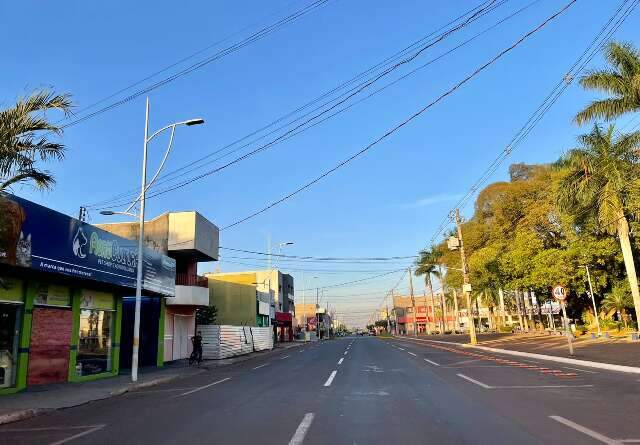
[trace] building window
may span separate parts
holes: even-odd
[[[80,318],[79,339],[76,370],[78,376],[89,375],[110,372],[112,369],[112,356],[111,349],[114,318],[114,312],[112,311],[93,309],[82,309],[80,313]]]

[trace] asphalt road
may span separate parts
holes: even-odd
[[[217,368],[196,376],[0,427],[0,444],[220,444],[455,444],[459,443],[488,444],[583,444],[640,442],[640,376],[615,373],[505,357],[432,342],[360,337],[340,339],[278,351],[226,367]]]

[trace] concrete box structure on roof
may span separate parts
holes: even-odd
[[[204,261],[213,261],[218,259],[219,238],[219,228],[196,211],[184,211],[182,212],[169,212],[145,222],[145,246],[168,255],[176,260],[175,295],[171,298],[167,298],[161,321],[164,337],[164,360],[169,361],[186,358],[190,355],[192,347],[190,339],[195,333],[195,313],[197,308],[209,305],[209,289],[207,279],[197,274],[197,263]],[[100,227],[110,232],[136,241],[139,236],[139,227],[137,222],[100,224]]]

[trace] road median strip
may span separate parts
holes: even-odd
[[[448,348],[444,348],[453,352],[460,352],[466,355],[477,356],[479,355],[459,350],[465,348],[471,348],[499,354],[509,355],[536,359],[591,368],[634,374],[640,374],[640,368],[636,367],[584,360],[541,354],[495,348],[477,345],[464,344],[460,343],[425,339],[407,339],[400,337],[394,337],[400,340],[411,341],[417,341],[425,344],[434,343],[442,345],[443,344],[456,347],[458,349]],[[508,362],[510,360],[495,359],[495,361],[502,363]]]

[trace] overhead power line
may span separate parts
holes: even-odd
[[[455,205],[452,209],[464,207],[480,189],[493,175],[502,164],[531,132],[574,80],[585,69],[587,65],[619,28],[638,5],[638,0],[624,0],[603,26],[578,58],[560,80],[556,84],[540,105],[518,131],[509,143],[491,163],[478,179],[474,183],[467,192]],[[434,243],[439,235],[445,230],[451,220],[448,213],[443,218],[430,240],[430,244]]]
[[[311,116],[268,142],[218,167],[148,194],[149,199],[173,191],[217,173],[312,128],[321,123],[345,111],[400,81],[460,48],[541,0],[535,0],[517,11],[459,45],[355,102],[332,113],[331,112],[378,81],[392,73],[400,67],[413,61],[426,50],[441,42],[446,38],[506,3],[508,0],[497,1],[487,1],[465,13],[442,27],[360,74],[299,108],[254,132],[162,176],[155,186],[173,181],[224,158],[290,126],[304,118]],[[209,158],[251,137],[315,103],[371,73],[376,73],[380,68],[384,70],[361,82],[340,95],[325,102],[306,113],[271,131],[225,153],[213,159]],[[135,197],[139,192],[136,188],[110,199],[86,205],[97,210],[129,204],[128,200],[123,200],[126,196]],[[435,33],[451,25],[451,27],[438,35]],[[384,68],[386,62],[394,63]],[[462,19],[460,23],[454,24]]]
[[[262,28],[241,41],[223,49],[210,56],[199,61],[165,78],[155,82],[119,100],[60,126],[59,128],[64,129],[71,127],[122,105],[191,73],[205,66],[245,47],[257,41],[278,30],[288,24],[328,3],[329,0],[316,0],[311,3],[279,20],[269,25]]]
[[[410,259],[417,258],[417,255],[403,256],[379,257],[325,257],[305,256],[301,256],[269,253],[265,252],[241,249],[220,246],[220,250],[224,250],[247,253],[282,258],[292,258],[306,260],[333,261],[340,261],[344,260],[346,261],[359,260],[382,261],[401,259]]]
[[[453,93],[476,76],[510,52],[531,36],[542,29],[549,23],[555,19],[575,4],[578,0],[571,0],[555,13],[550,16],[537,26],[525,34],[510,46],[504,49],[484,64],[479,67],[470,74],[437,98],[419,110],[366,146],[338,164],[297,189],[266,206],[222,228],[224,230],[234,227],[247,221],[265,212],[300,193],[351,162],[362,155],[421,115],[429,109]]]

